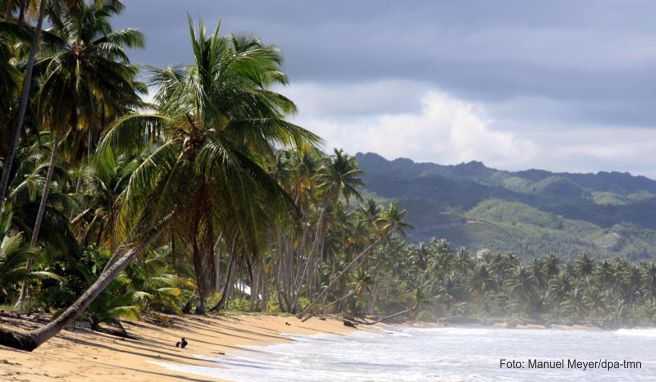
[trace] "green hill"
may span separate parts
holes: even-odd
[[[595,174],[552,173],[542,170],[511,172],[492,169],[479,162],[471,162],[453,166],[445,166],[429,163],[416,163],[405,158],[389,161],[378,155],[369,153],[356,156],[363,171],[368,192],[387,199],[397,200],[408,212],[409,221],[416,227],[409,233],[413,240],[425,240],[432,237],[445,238],[456,245],[478,250],[487,249],[512,252],[522,256],[530,257],[553,253],[567,258],[585,252],[598,257],[623,256],[636,261],[656,257],[656,217],[652,212],[656,206],[656,182],[645,177],[615,172],[602,172]]]

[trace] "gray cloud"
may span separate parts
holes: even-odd
[[[196,19],[201,18],[212,28],[220,17],[226,32],[249,32],[279,46],[286,57],[285,67],[293,81],[318,98],[304,100],[307,110],[301,110],[304,120],[313,120],[333,112],[332,121],[351,114],[418,113],[421,103],[418,95],[434,88],[456,98],[484,107],[495,129],[520,134],[539,133],[541,141],[531,140],[544,149],[552,140],[541,132],[546,126],[555,131],[575,128],[579,132],[589,129],[592,144],[599,129],[618,131],[653,127],[656,122],[656,25],[653,21],[656,3],[648,0],[531,1],[519,0],[493,1],[391,1],[375,0],[345,1],[270,0],[266,1],[238,0],[210,1],[136,0],[129,3],[117,26],[135,26],[147,35],[147,50],[132,53],[135,62],[160,66],[184,63],[190,58],[186,20],[186,12]],[[355,83],[364,84],[372,99],[352,97],[354,104],[344,105],[336,93]],[[582,168],[592,169],[609,164],[589,153],[579,160]],[[390,87],[396,94],[382,90],[371,92],[372,86],[391,82],[408,85]]]

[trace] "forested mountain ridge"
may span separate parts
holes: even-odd
[[[656,180],[620,172],[601,172],[593,174],[559,173],[533,169],[515,172],[492,169],[477,161],[453,165],[441,165],[430,163],[419,163],[403,158],[390,161],[374,153],[357,153],[356,158],[363,172],[367,190],[383,198],[397,200],[408,212],[409,221],[415,228],[408,233],[413,240],[426,240],[432,237],[445,238],[456,245],[478,250],[486,248],[512,252],[524,258],[552,254],[568,257],[585,252],[595,256],[605,257],[621,255],[633,260],[653,258],[656,254]]]

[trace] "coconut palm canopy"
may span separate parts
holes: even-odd
[[[123,206],[123,223],[127,230],[142,223],[142,219],[154,221],[175,210],[172,224],[177,225],[188,243],[192,245],[199,285],[204,285],[204,270],[213,271],[211,252],[217,236],[238,237],[242,248],[252,253],[256,253],[263,224],[280,214],[293,212],[294,204],[287,194],[267,172],[266,167],[271,164],[276,150],[286,147],[297,149],[305,145],[317,143],[319,139],[312,133],[285,120],[286,115],[295,111],[294,102],[269,89],[274,84],[286,84],[287,78],[280,70],[281,56],[277,50],[256,40],[220,35],[220,28],[209,34],[202,23],[195,31],[190,19],[190,33],[194,63],[182,68],[152,69],[151,85],[158,89],[154,99],[154,114],[128,114],[113,125],[103,139],[99,148],[102,155],[141,151],[148,147],[150,152],[132,175],[121,199]]]

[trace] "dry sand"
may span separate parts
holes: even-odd
[[[126,339],[82,329],[64,331],[33,352],[22,352],[0,346],[0,381],[59,382],[120,382],[217,381],[206,377],[179,373],[157,366],[156,362],[170,362],[180,364],[220,367],[220,363],[198,360],[197,355],[220,357],[225,353],[241,350],[258,352],[248,346],[289,341],[283,334],[310,335],[323,333],[334,334],[348,334],[352,329],[345,327],[341,321],[334,319],[321,320],[316,318],[303,322],[292,316],[250,315],[241,315],[203,316],[159,316],[157,326],[152,321],[126,322],[124,326],[137,339]],[[183,350],[176,348],[174,343],[184,336],[190,344]]]

